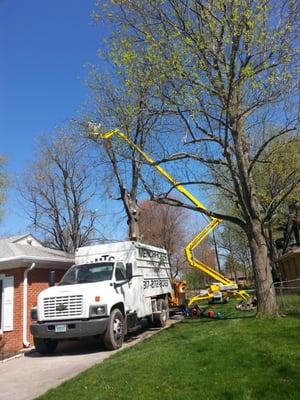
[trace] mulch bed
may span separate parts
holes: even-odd
[[[18,353],[16,352],[10,352],[4,351],[4,346],[5,342],[4,341],[1,337],[0,335],[0,361],[2,361],[8,358],[15,356]]]
[[[18,354],[17,352],[0,352],[0,362],[4,360],[12,357]]]

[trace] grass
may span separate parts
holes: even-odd
[[[276,291],[277,295],[277,302],[279,306],[279,308],[282,313],[289,314],[300,314],[300,293],[296,294],[287,294],[281,295],[279,290]]]
[[[195,400],[199,399],[214,400],[248,400],[299,399],[300,387],[300,348],[299,343],[300,315],[293,315],[271,320],[256,320],[251,313],[236,312],[231,304],[224,306],[215,306],[217,311],[221,311],[225,318],[220,320],[204,318],[185,320],[131,348],[114,355],[101,364],[97,365],[39,398],[41,400],[52,400],[57,399],[72,400],[76,399],[89,400],[127,399],[136,400]]]

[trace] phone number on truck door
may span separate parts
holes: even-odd
[[[151,289],[155,288],[166,287],[169,285],[169,280],[167,279],[146,279],[143,281],[144,287],[144,289],[153,288]]]

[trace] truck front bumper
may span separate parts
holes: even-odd
[[[62,339],[78,338],[82,337],[98,335],[104,334],[106,330],[109,318],[109,317],[99,319],[83,320],[77,320],[57,321],[53,322],[49,321],[40,323],[35,323],[30,325],[30,330],[32,335],[37,338]],[[65,326],[65,332],[57,332],[58,329],[57,326]]]

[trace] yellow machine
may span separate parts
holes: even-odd
[[[174,279],[172,282],[172,286],[173,292],[171,298],[169,299],[169,303],[170,307],[185,307],[186,303],[186,297],[185,290],[187,285],[186,281]]]
[[[210,218],[210,222],[189,242],[185,248],[185,252],[188,263],[193,267],[196,268],[216,281],[210,285],[205,294],[192,297],[189,301],[188,306],[189,306],[198,301],[207,300],[211,302],[217,302],[228,299],[230,297],[237,297],[245,300],[250,298],[249,294],[243,290],[239,290],[236,283],[228,279],[220,273],[194,257],[193,252],[196,247],[217,227],[222,220],[215,218]],[[115,129],[102,133],[99,132],[99,126],[95,126],[92,122],[89,126],[90,131],[88,136],[98,139],[110,140],[115,134],[128,143],[128,145],[136,151],[152,166],[160,173],[182,194],[198,208],[204,210],[207,208],[199,201],[182,185],[174,179],[149,156],[135,144],[132,140],[119,130]],[[174,305],[181,305],[182,297],[180,294],[185,287],[183,281],[179,281],[177,288],[174,282],[174,295],[172,301]]]

